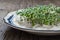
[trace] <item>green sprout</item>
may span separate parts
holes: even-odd
[[[33,7],[24,9],[22,12],[18,12],[17,10],[17,15],[24,16],[28,19],[27,20],[28,22],[29,20],[33,27],[36,23],[37,24],[44,25],[42,24],[49,25],[58,25],[56,24],[60,23],[60,7],[59,7],[52,5],[41,5],[39,6]]]

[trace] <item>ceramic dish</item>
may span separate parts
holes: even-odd
[[[17,26],[16,23],[15,25],[13,21],[12,21],[15,16],[16,12],[16,11],[12,12],[11,12],[7,14],[8,15],[4,17],[4,22],[9,25],[10,25],[10,27],[20,30],[24,31],[35,34],[40,35],[56,35],[60,34],[60,30],[36,30],[31,28],[27,28],[26,26],[26,28],[21,26]],[[21,11],[20,9],[19,11]]]

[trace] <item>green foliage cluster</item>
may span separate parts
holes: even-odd
[[[54,5],[38,5],[40,6],[30,7],[32,8],[27,8],[23,10],[18,12],[17,10],[17,15],[24,16],[28,19],[27,20],[28,22],[29,20],[32,25],[33,26],[36,24],[44,25],[42,24],[49,25],[55,25],[59,23],[60,23],[60,7],[58,7]]]

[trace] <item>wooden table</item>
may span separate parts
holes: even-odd
[[[38,4],[38,5],[43,4],[47,4],[52,3],[57,5],[58,7],[60,5],[60,1],[58,0],[0,0],[0,40],[60,40],[60,36],[59,35],[53,36],[47,36],[35,35],[25,32],[23,32],[23,31],[11,28],[10,26],[5,24],[3,21],[3,17],[5,17],[9,11],[10,12],[13,11],[24,8],[35,6]]]

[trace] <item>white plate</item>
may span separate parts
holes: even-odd
[[[41,30],[30,28],[20,26],[16,25],[17,24],[12,21],[15,16],[16,12],[15,10],[14,12],[12,12],[8,13],[6,17],[4,17],[4,22],[11,26],[13,28],[24,31],[29,32],[34,34],[45,35],[55,35],[60,33],[60,30]],[[21,11],[20,9],[19,11]]]

